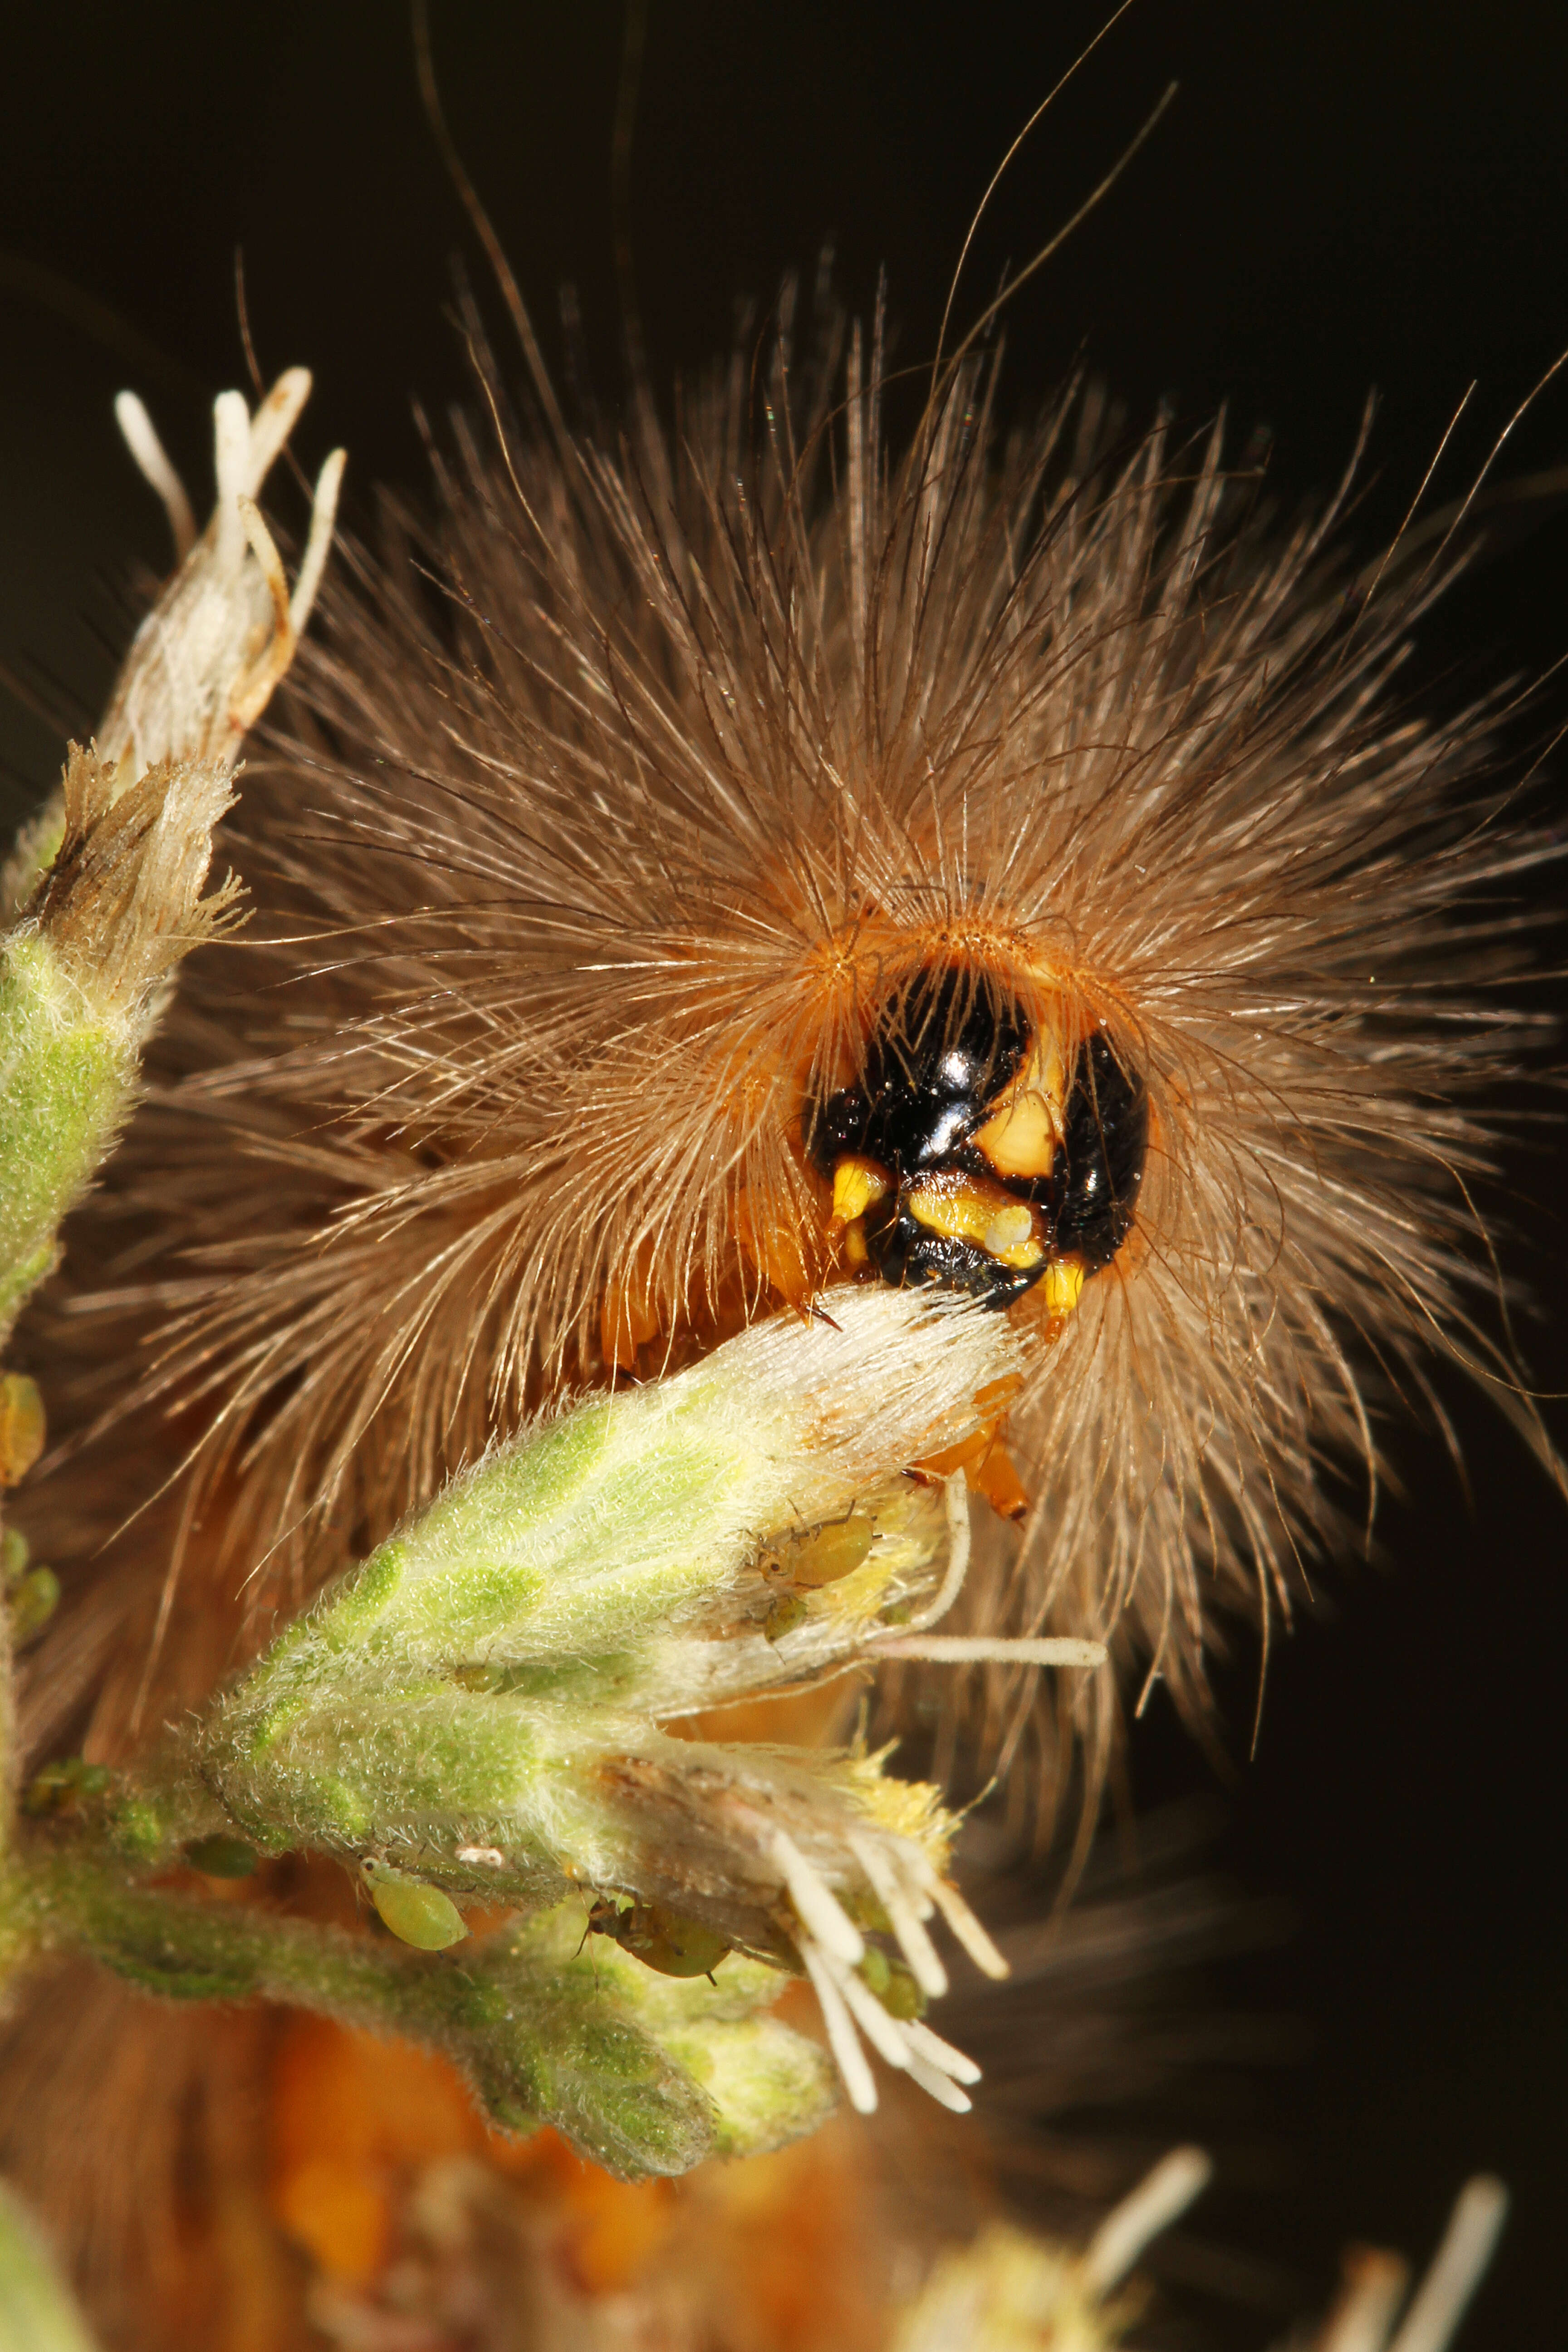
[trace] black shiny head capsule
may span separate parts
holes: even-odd
[[[986,1117],[986,1107],[1016,1075],[1031,1043],[1031,1028],[1020,1006],[996,998],[962,969],[953,967],[920,976],[884,1014],[871,1038],[861,1083],[833,1096],[817,1111],[808,1139],[809,1155],[826,1176],[845,1152],[867,1157],[900,1172],[949,1164]]]
[[[868,1263],[892,1286],[942,1284],[1004,1308],[1027,1291],[1052,1265],[1077,1266],[1077,1282],[1110,1263],[1130,1231],[1148,1146],[1148,1096],[1099,1031],[1079,1046],[1068,1070],[1017,1001],[957,965],[923,974],[889,1007],[872,1034],[860,1083],[829,1097],[807,1124],[807,1149],[814,1162],[835,1184],[835,1230],[847,1233],[851,1263]]]

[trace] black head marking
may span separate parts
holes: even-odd
[[[830,1097],[812,1122],[808,1148],[815,1162],[826,1175],[845,1152],[862,1154],[898,1172],[954,1165],[968,1139],[987,1117],[987,1108],[1017,1070],[1032,1041],[1030,1024],[1020,1006],[962,967],[951,966],[921,974],[886,1010],[873,1033],[860,1084]]]
[[[1064,1139],[1054,1173],[1056,1247],[1061,1255],[1078,1255],[1089,1273],[1100,1269],[1115,1256],[1130,1231],[1147,1156],[1149,1113],[1146,1087],[1120,1062],[1103,1031],[1097,1031],[1079,1052],[1066,1107]]]

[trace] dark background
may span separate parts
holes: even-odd
[[[1436,1441],[1400,1431],[1391,1444],[1405,1490],[1381,1516],[1384,1561],[1333,1579],[1332,1607],[1275,1654],[1257,1760],[1247,1765],[1255,1661],[1222,1678],[1235,1776],[1218,1858],[1249,1894],[1289,1895],[1300,1923],[1288,1944],[1215,1969],[1210,1999],[1302,2021],[1306,2058],[1249,2074],[1240,2099],[1195,2084],[1191,2111],[1223,2155],[1204,2228],[1283,2266],[1296,2309],[1322,2308],[1347,2240],[1428,2252],[1464,2175],[1493,2167],[1514,2187],[1516,2216],[1464,2340],[1476,2347],[1562,2339],[1568,1944],[1559,1896],[1568,1517],[1499,1416],[1448,1382],[1470,1474],[1468,1497]],[[1196,421],[1227,398],[1239,425],[1268,425],[1282,498],[1327,486],[1344,461],[1369,388],[1382,396],[1362,531],[1370,548],[1394,528],[1470,379],[1479,385],[1434,494],[1457,495],[1514,407],[1568,341],[1568,14],[1558,5],[1276,0],[1264,6],[1142,0],[1092,57],[1012,169],[980,233],[957,309],[965,319],[1077,206],[1175,76],[1181,97],[1115,192],[1010,312],[1008,383],[1021,405],[1044,394],[1082,348],[1141,419],[1163,394]],[[0,659],[35,682],[58,719],[0,709],[5,789],[22,806],[51,781],[64,726],[90,727],[127,632],[117,582],[167,561],[162,518],[117,443],[109,399],[123,382],[141,389],[204,509],[213,392],[247,379],[234,296],[238,246],[261,369],[307,361],[320,387],[296,442],[309,467],[339,439],[351,449],[350,512],[376,476],[422,478],[410,394],[437,408],[463,389],[462,356],[442,314],[459,248],[499,327],[500,312],[416,103],[406,20],[388,0],[244,9],[85,5],[7,11],[0,106]],[[776,8],[652,0],[631,170],[636,281],[656,383],[728,343],[738,297],[767,297],[833,233],[842,292],[865,308],[885,263],[902,356],[928,356],[965,224],[1015,131],[1099,25],[1095,9],[819,0]],[[612,398],[621,378],[608,163],[622,33],[620,5],[434,1],[434,43],[448,117],[558,366],[557,286],[579,287],[595,385]],[[1423,642],[1433,673],[1541,674],[1568,648],[1568,521],[1544,509],[1534,531],[1466,583]],[[1507,1255],[1542,1304],[1523,1346],[1543,1389],[1568,1388],[1557,1139],[1549,1133],[1511,1165],[1501,1212],[1521,1235]],[[1210,1764],[1156,1715],[1133,1748],[1141,1801],[1214,1785]],[[1521,475],[1568,454],[1568,373],[1518,428],[1504,469]],[[1259,2347],[1279,2331],[1283,2309],[1237,2305],[1211,2316],[1216,2341]],[[1568,719],[1550,685],[1520,751]]]

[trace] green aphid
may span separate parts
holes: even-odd
[[[889,1957],[880,1948],[868,1943],[857,1972],[867,1988],[892,2017],[904,2022],[915,2020],[922,2016],[927,2001],[910,1970],[900,1960]]]
[[[810,1528],[787,1531],[763,1548],[757,1563],[765,1576],[784,1580],[795,1586],[814,1591],[840,1580],[858,1569],[868,1557],[877,1534],[875,1519],[868,1513],[856,1508],[838,1519]]]
[[[805,1620],[807,1614],[807,1603],[801,1595],[784,1592],[773,1600],[763,1621],[763,1629],[765,1637],[770,1643],[775,1643]]]
[[[423,1951],[443,1950],[466,1938],[468,1931],[456,1906],[446,1894],[383,1863],[367,1859],[360,1868],[375,1909],[389,1931],[401,1941]]]
[[[676,1978],[709,1977],[731,1948],[720,1934],[703,1924],[674,1913],[664,1906],[609,1898],[595,1903],[590,1914],[587,1932],[606,1935],[656,1972]]]
[[[189,1864],[203,1874],[214,1878],[228,1880],[242,1878],[252,1874],[258,1866],[258,1857],[255,1849],[240,1839],[221,1832],[189,1842],[184,1849],[184,1857]]]
[[[39,1816],[74,1811],[83,1801],[102,1795],[110,1787],[112,1776],[108,1769],[78,1757],[56,1760],[44,1766],[32,1779],[23,1801],[23,1808],[29,1815]]]

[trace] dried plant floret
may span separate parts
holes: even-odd
[[[232,875],[204,899],[213,831],[234,802],[226,771],[211,761],[161,760],[116,797],[111,775],[95,751],[72,745],[63,778],[64,829],[60,847],[25,913],[48,941],[63,977],[74,982],[100,1013],[122,1015],[133,1032],[150,994],[192,948],[221,933],[241,889]]]
[[[343,457],[338,451],[322,470],[304,563],[290,601],[279,556],[253,498],[310,393],[307,373],[286,375],[252,420],[240,394],[224,394],[216,404],[218,504],[206,532],[195,541],[187,506],[139,402],[121,411],[133,447],[171,499],[181,565],[127,655],[99,743],[71,747],[58,795],[24,833],[0,878],[0,1337],[56,1259],[55,1233],[111,1144],[132,1103],[142,1053],[167,1001],[163,985],[188,950],[230,929],[239,886],[232,876],[204,899],[214,831],[234,801],[227,782],[244,735],[291,661],[327,557]],[[268,601],[269,620],[258,616],[258,593]]]

